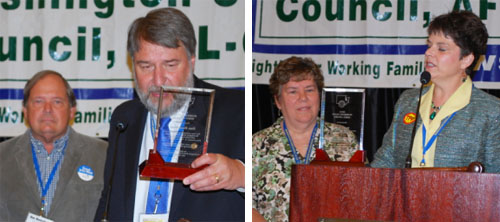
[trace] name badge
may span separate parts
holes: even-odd
[[[142,222],[167,222],[168,220],[169,215],[167,214],[140,214],[139,217],[140,215],[139,221]]]
[[[54,222],[54,221],[39,215],[36,215],[29,212],[25,221],[28,222]]]

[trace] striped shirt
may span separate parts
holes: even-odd
[[[50,174],[58,160],[61,160],[57,168],[53,179],[50,185],[45,198],[46,205],[45,208],[45,217],[50,210],[50,209],[55,192],[57,183],[58,182],[60,169],[63,163],[64,153],[69,136],[69,130],[67,130],[64,136],[54,142],[54,147],[50,155],[46,150],[42,142],[33,137],[31,130],[30,133],[30,138],[32,147],[35,151],[36,157],[40,168],[41,178],[45,187],[50,175]],[[37,178],[38,189],[40,194],[40,198],[42,198],[42,187]],[[36,169],[34,170],[36,175]]]

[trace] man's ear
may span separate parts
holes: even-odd
[[[195,62],[196,58],[195,57],[197,56],[191,56],[190,60],[191,66],[194,72]]]
[[[71,107],[70,110],[70,120],[71,122],[74,118],[76,114],[76,109],[77,111],[76,105],[75,107]]]
[[[24,123],[26,127],[30,127],[29,125],[29,121],[28,117],[29,118],[27,109],[24,105],[22,109],[22,110],[24,117],[25,121],[24,119]]]

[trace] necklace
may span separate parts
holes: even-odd
[[[430,120],[433,120],[435,118],[437,111],[439,111],[441,107],[442,106],[435,106],[433,101],[432,100],[431,107],[433,112],[430,114]]]

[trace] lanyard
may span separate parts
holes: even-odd
[[[423,128],[422,129],[422,133],[423,143],[422,141],[423,147],[423,156],[420,166],[425,166],[426,162],[425,161],[425,155],[435,141],[437,137],[441,132],[443,129],[455,115],[456,113],[455,111],[451,116],[447,117],[441,124],[437,131],[434,134],[430,139],[427,144],[425,143],[426,139],[426,129],[425,124],[422,123]]]
[[[294,159],[297,164],[301,164],[302,162],[298,156],[298,153],[292,140],[289,134],[289,132],[286,126],[285,120],[283,120],[283,129],[285,133],[286,137],[288,141],[294,157]],[[317,128],[317,123],[316,123],[313,130],[310,138],[309,143],[305,157],[303,164],[309,164],[309,160],[312,149],[313,141]]]
[[[48,179],[45,185],[44,185],[41,177],[42,177],[40,170],[40,168],[36,154],[33,144],[31,144],[32,152],[33,159],[38,181],[41,188],[42,193],[41,194],[41,201],[42,205],[40,215],[42,216],[46,214],[45,210],[46,202],[45,198],[50,187],[52,183],[52,181],[54,177],[62,158],[61,158],[57,161],[52,169]],[[67,145],[67,141],[66,141],[63,148],[62,153],[64,156],[64,152]]]
[[[168,211],[167,205],[169,196],[170,182],[164,181],[150,181],[150,187],[148,193],[155,192],[153,196],[155,198],[148,198],[146,206],[146,213],[151,213],[156,214],[160,207],[160,212],[165,213]],[[180,140],[181,135],[183,134],[185,123],[185,115],[183,120],[174,139],[173,143],[168,145],[175,150]],[[154,141],[155,130],[156,128],[156,123],[151,115],[150,121],[151,129],[151,135]],[[170,162],[175,152],[168,152],[161,156],[166,162]],[[164,191],[166,199],[165,203],[161,203],[160,200],[162,196],[161,191]]]

